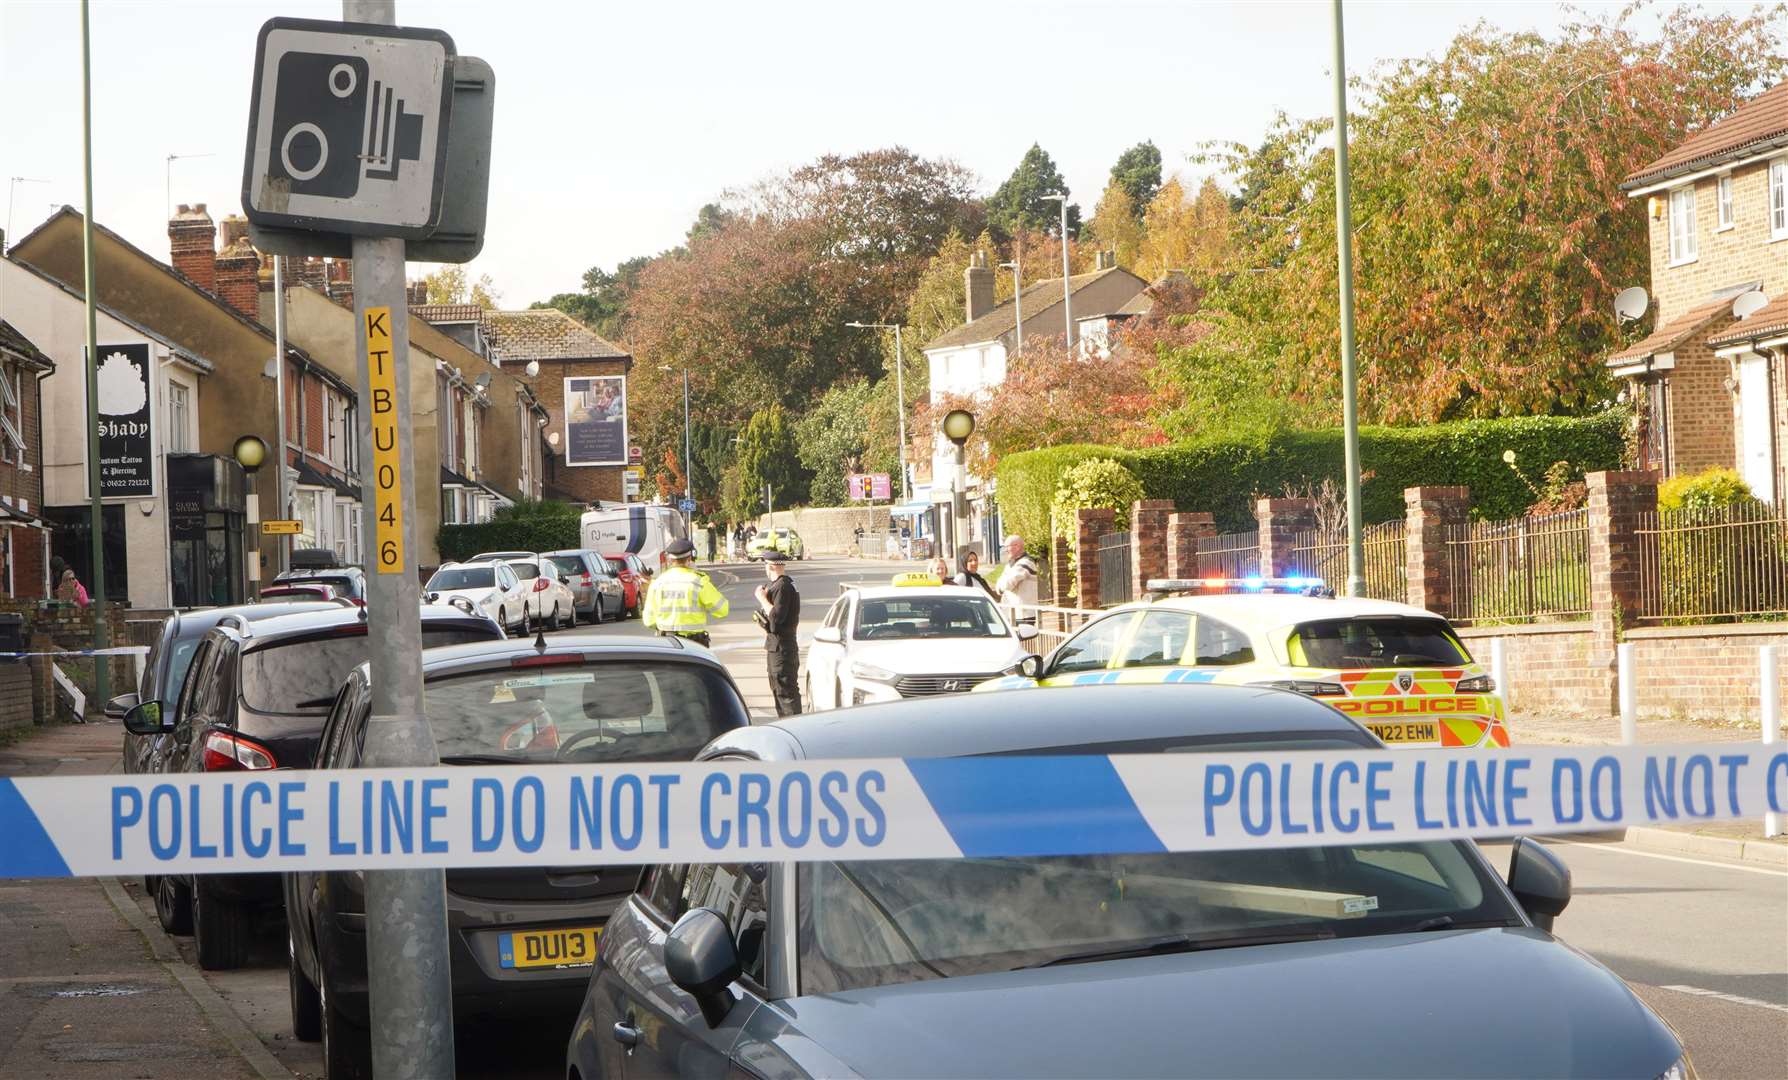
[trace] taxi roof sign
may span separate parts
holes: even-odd
[[[897,587],[940,587],[945,583],[934,574],[923,572],[905,572],[892,577],[890,584]]]

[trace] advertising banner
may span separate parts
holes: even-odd
[[[105,498],[123,497],[152,498],[156,495],[150,386],[151,358],[148,344],[100,345],[100,362],[97,375],[97,419],[100,466],[100,495]]]
[[[572,466],[623,465],[628,464],[628,451],[625,378],[621,376],[567,377],[563,380],[566,464]]]

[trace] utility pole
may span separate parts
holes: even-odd
[[[693,482],[692,469],[690,404],[689,385],[689,371],[686,365],[683,370],[683,406],[685,426],[685,500],[693,504],[692,486]],[[686,522],[686,532],[691,532],[693,509],[685,512]]]
[[[1014,285],[1015,326],[1014,339],[1014,355],[1022,355],[1023,338],[1022,325],[1022,294],[1021,265],[1015,252],[1015,261],[1000,264],[1000,268],[1012,270]]]
[[[275,516],[282,520],[289,518],[290,505],[286,493],[287,446],[285,378],[286,356],[286,302],[283,269],[284,255],[275,255],[273,259],[274,323],[276,354],[274,363],[276,436],[276,451],[274,476]],[[278,551],[277,572],[289,570],[289,537],[282,533],[276,539]]]
[[[870,323],[853,321],[844,324],[848,327],[887,330],[893,330],[896,342],[897,416],[898,459],[900,474],[901,502],[906,503],[910,498],[906,461],[907,445],[905,421],[906,404],[904,396],[902,324]]]
[[[405,248],[401,238],[355,236],[352,241],[356,343],[360,353],[358,436],[374,497],[363,500],[363,535],[373,539],[367,561],[367,650],[372,674],[372,700],[362,765],[369,767],[427,767],[439,765],[436,743],[424,709],[420,587],[413,556],[417,548]],[[394,869],[366,872],[367,951],[374,1075],[381,1079],[451,1077],[455,1073],[450,952],[442,869]],[[395,0],[343,0],[343,21],[396,26]]]
[[[90,591],[94,618],[93,647],[96,651],[109,648],[109,633],[106,615],[103,506],[101,486],[102,472],[99,456],[97,369],[100,362],[98,354],[95,289],[93,166],[92,161],[92,119],[89,0],[82,0],[80,8],[82,55],[82,121],[84,204],[83,237],[83,285],[86,331],[87,466],[90,501],[91,556]],[[101,654],[95,657],[95,699],[102,702],[110,700],[109,658]],[[155,384],[148,370],[143,373],[148,385]]]
[[[1072,288],[1071,289],[1067,205],[1069,195],[1065,192],[1042,196],[1044,200],[1058,201],[1060,205],[1060,234],[1062,249],[1063,291],[1064,301],[1065,341],[1071,356],[1074,343],[1073,322],[1071,302]]]
[[[1361,491],[1355,339],[1346,76],[1344,50],[1344,17],[1342,0],[1333,0],[1333,43],[1337,236],[1342,375],[1344,418],[1344,454],[1348,525],[1348,573],[1346,595],[1365,596]]]

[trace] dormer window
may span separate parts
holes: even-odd
[[[1672,266],[1695,261],[1697,256],[1696,222],[1695,218],[1696,206],[1694,185],[1686,185],[1670,191],[1669,200],[1669,220],[1670,262]]]

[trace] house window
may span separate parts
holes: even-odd
[[[1725,229],[1733,227],[1735,223],[1733,200],[1732,179],[1730,173],[1718,177],[1717,186],[1718,228]]]
[[[324,393],[326,416],[325,441],[325,459],[330,463],[339,467],[344,464],[341,458],[343,443],[341,425],[342,411],[340,401],[333,393]]]
[[[301,548],[315,548],[320,546],[323,530],[323,493],[321,489],[300,487],[295,492],[295,503],[297,515],[301,523],[301,532],[294,545]]]
[[[1771,232],[1772,239],[1781,239],[1788,236],[1788,157],[1771,162],[1769,173],[1769,193]]]
[[[1674,265],[1694,261],[1697,257],[1695,212],[1696,208],[1695,190],[1692,184],[1671,191],[1669,207],[1670,264]]]
[[[360,525],[360,503],[347,499],[337,499],[335,503],[335,529],[334,548],[339,560],[345,564],[357,564],[362,561],[359,547]]]
[[[25,442],[23,438],[22,399],[22,380],[18,371],[10,367],[0,368],[0,461],[25,465]]]
[[[168,386],[167,451],[176,453],[189,451],[191,448],[188,436],[189,426],[189,388],[181,384],[170,382]]]

